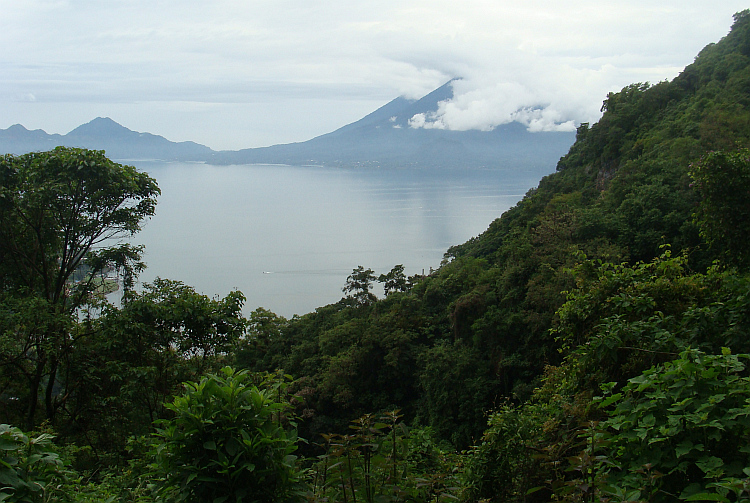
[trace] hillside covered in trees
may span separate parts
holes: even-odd
[[[241,292],[211,300],[180,283],[161,279],[140,292],[128,291],[120,308],[100,302],[93,279],[105,266],[121,270],[129,279],[140,270],[139,250],[127,247],[93,248],[102,236],[136,232],[142,219],[152,213],[158,189],[152,179],[91,152],[72,149],[4,158],[0,164],[0,407],[0,449],[0,501],[214,501],[747,501],[750,497],[750,276],[750,11],[742,11],[725,39],[708,46],[671,82],[633,84],[605,98],[599,123],[580,125],[575,143],[552,173],[478,237],[448,250],[442,267],[426,276],[404,277],[402,266],[377,273],[363,266],[352,271],[339,302],[288,320],[260,308],[243,319]],[[88,279],[74,284],[66,281],[83,261],[92,271]],[[387,296],[379,300],[370,292],[373,282],[382,282]]]

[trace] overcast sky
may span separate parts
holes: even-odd
[[[571,128],[583,121],[597,121],[605,94],[634,82],[654,82],[675,77],[707,43],[716,42],[730,31],[733,14],[749,6],[734,0],[377,0],[0,0],[0,129],[20,122],[28,128],[63,134],[97,116],[107,116],[133,130],[153,132],[174,141],[193,140],[215,149],[235,149],[307,140],[358,119],[401,94],[416,99],[456,76],[455,99],[441,107],[440,114],[416,125],[457,129],[489,128],[517,118],[535,129]]]

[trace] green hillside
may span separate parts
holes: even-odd
[[[282,368],[296,376],[305,376],[313,383],[315,408],[327,428],[334,416],[343,424],[360,413],[394,404],[460,446],[471,445],[483,432],[486,412],[506,400],[525,401],[547,365],[561,363],[560,343],[552,331],[558,310],[575,284],[572,268],[586,257],[616,263],[648,262],[663,253],[662,245],[670,245],[672,256],[686,255],[689,269],[704,273],[717,254],[704,243],[692,216],[699,199],[688,172],[707,151],[748,146],[750,90],[750,18],[741,12],[728,36],[704,49],[692,64],[670,83],[634,84],[607,96],[599,123],[579,126],[576,143],[558,164],[557,172],[544,178],[519,204],[492,223],[484,234],[447,251],[445,265],[425,278],[416,279],[410,291],[393,293],[383,300],[354,305],[346,299],[275,327],[281,335],[247,349],[246,364],[257,369]]]

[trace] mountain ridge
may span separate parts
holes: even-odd
[[[420,99],[414,100],[398,97],[360,119],[330,132],[302,142],[274,145],[265,147],[218,151],[192,141],[173,142],[159,135],[131,130],[108,117],[99,117],[77,127],[65,135],[47,133],[40,129],[31,131],[18,123],[0,132],[0,152],[18,155],[33,151],[49,150],[57,146],[80,147],[105,151],[109,157],[119,160],[149,159],[167,161],[189,161],[223,165],[230,164],[277,164],[352,167],[360,166],[397,167],[473,167],[531,169],[547,174],[575,140],[575,132],[528,132],[522,124],[512,123],[499,126],[490,131],[455,131],[409,127],[409,120],[417,114],[429,114],[437,110],[440,102],[452,98],[453,92],[451,80]]]

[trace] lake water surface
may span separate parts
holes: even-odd
[[[403,264],[408,275],[438,267],[446,250],[484,231],[490,222],[516,203],[529,188],[537,184],[544,171],[519,175],[507,170],[387,170],[255,165],[233,166],[175,163],[130,162],[156,179],[162,192],[154,216],[133,241],[145,245],[146,270],[140,276],[141,284],[159,277],[182,281],[208,296],[223,296],[237,288],[247,296],[246,314],[260,306],[286,317],[305,313],[340,299],[346,278],[359,264],[378,274],[388,272],[395,264]]]

